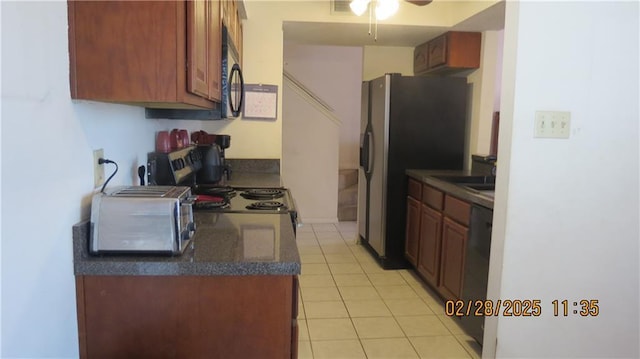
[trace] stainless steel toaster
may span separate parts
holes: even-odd
[[[90,228],[89,251],[94,254],[103,253],[151,253],[177,255],[183,252],[190,242],[195,232],[195,223],[193,219],[191,188],[183,186],[130,186],[119,187],[106,193],[95,194],[92,199]]]

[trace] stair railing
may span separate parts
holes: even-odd
[[[320,111],[326,118],[332,121],[339,126],[342,124],[341,120],[335,115],[335,111],[328,103],[321,99],[318,95],[303,84],[296,77],[286,70],[283,70],[283,75],[286,84],[296,91],[300,96],[304,98],[306,102],[310,104]]]

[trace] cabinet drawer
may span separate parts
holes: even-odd
[[[422,202],[437,210],[443,210],[443,201],[444,193],[432,187],[427,185],[423,185],[422,196]]]
[[[409,178],[408,181],[408,187],[407,192],[408,196],[412,197],[418,200],[422,199],[421,198],[422,188],[422,184],[416,180]]]
[[[449,217],[467,226],[468,226],[469,222],[470,214],[470,204],[466,202],[446,194],[444,202],[444,214]]]

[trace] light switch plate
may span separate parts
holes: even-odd
[[[535,138],[559,138],[564,139],[569,138],[571,114],[570,112],[556,111],[536,111],[534,135]]]

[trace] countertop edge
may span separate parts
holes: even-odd
[[[443,175],[471,175],[468,171],[442,170],[433,170],[407,169],[405,172],[406,175],[419,181],[425,183],[450,194],[455,197],[493,210],[494,200],[492,197],[485,195],[478,191],[467,189],[453,183],[437,179],[432,176]]]
[[[73,260],[74,276],[90,275],[95,276],[239,276],[262,275],[266,276],[277,275],[301,275],[301,262],[293,229],[288,233],[283,233],[284,239],[288,246],[289,258],[276,262],[260,262],[256,261],[238,262],[230,261],[192,262],[187,259],[194,254],[188,254],[194,249],[186,248],[184,255],[171,257],[141,256],[134,255],[130,256],[105,255],[99,256],[93,256],[88,254],[89,221],[82,221],[72,226],[73,246]],[[263,214],[260,216],[267,216],[270,214]]]
[[[74,275],[77,276],[268,276],[299,275],[301,271],[301,267],[299,263],[281,263],[277,264],[269,263],[242,263],[241,266],[236,263],[216,263],[206,267],[199,263],[197,266],[189,265],[187,263],[171,264],[156,262],[122,263],[115,264],[112,262],[85,262],[83,263],[74,263]]]

